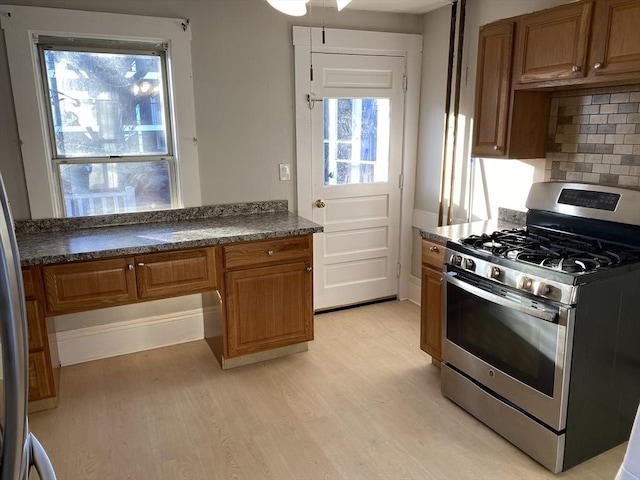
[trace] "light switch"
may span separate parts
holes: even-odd
[[[282,181],[287,181],[291,179],[290,172],[290,164],[286,163],[280,163],[279,165],[280,179]]]

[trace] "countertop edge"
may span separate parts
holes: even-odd
[[[296,236],[300,236],[322,232],[324,228],[320,227],[310,227],[291,230],[276,230],[269,232],[254,233],[179,242],[161,244],[138,246],[108,250],[47,256],[21,257],[21,267],[26,267],[50,265],[80,261],[105,259],[109,258],[154,253],[209,247],[218,245]]]

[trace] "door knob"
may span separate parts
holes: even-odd
[[[324,201],[320,199],[316,200],[315,204],[317,208],[325,208],[326,205]]]

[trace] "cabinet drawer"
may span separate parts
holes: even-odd
[[[445,251],[446,247],[440,243],[424,239],[423,238],[422,249],[422,262],[438,269],[441,269],[444,262]]]
[[[44,273],[47,307],[48,311],[52,313],[59,313],[86,310],[133,302],[136,298],[135,277],[133,267],[133,258],[119,258],[48,266],[44,268]]]
[[[312,244],[311,235],[296,237],[290,237],[282,239],[261,241],[257,242],[236,244],[223,247],[223,253],[225,265],[227,269],[277,263],[295,260],[310,260],[312,253]]]
[[[35,401],[51,397],[55,395],[55,384],[54,386],[51,367],[44,351],[29,354],[28,383],[28,401]]]
[[[141,255],[135,257],[138,292],[139,298],[156,298],[183,295],[216,289],[216,284],[214,248],[199,249]]]

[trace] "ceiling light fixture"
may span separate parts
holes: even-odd
[[[270,5],[277,10],[288,15],[295,16],[304,16],[307,12],[306,5],[311,0],[266,0]],[[340,11],[346,7],[352,0],[336,0],[337,10]]]
[[[306,5],[310,0],[267,0],[270,5],[277,10],[285,14],[293,16],[303,16],[307,14]]]

